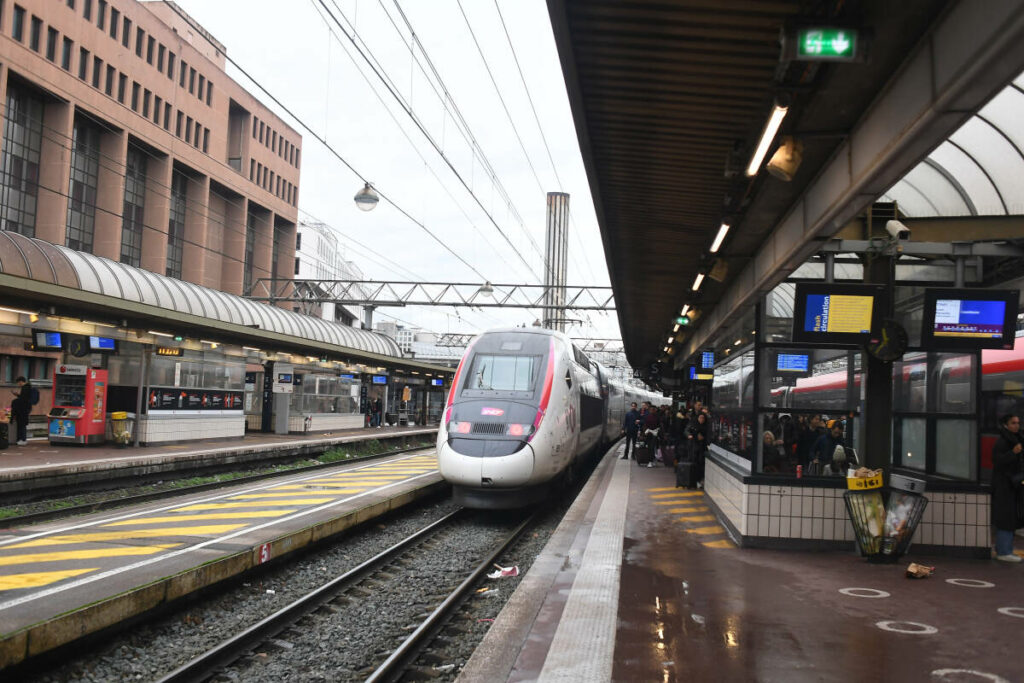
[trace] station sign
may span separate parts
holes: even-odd
[[[801,61],[857,61],[860,57],[860,33],[855,29],[849,28],[816,26],[798,28],[792,38],[796,52],[791,57]]]
[[[294,366],[290,364],[279,363],[274,366],[272,393],[279,394],[290,394],[294,392],[295,381]]]
[[[183,348],[161,347],[156,347],[155,350],[156,355],[161,356],[173,356],[178,357],[183,356]]]

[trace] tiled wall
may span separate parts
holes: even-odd
[[[180,416],[157,418],[142,417],[139,435],[140,441],[147,444],[204,439],[229,438],[245,436],[245,418],[241,415],[224,415],[222,416]]]
[[[359,428],[364,426],[365,417],[361,414],[347,414],[343,415],[321,414],[309,415],[310,421],[309,432],[320,432],[341,429]],[[305,432],[305,416],[289,416],[289,432]]]
[[[843,499],[844,489],[755,484],[746,484],[733,473],[709,458],[706,464],[705,485],[706,493],[743,539],[754,545],[758,539],[791,539],[853,542],[854,534]],[[912,543],[965,549],[986,548],[990,545],[989,514],[989,496],[984,493],[926,493],[929,502]]]

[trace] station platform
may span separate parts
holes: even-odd
[[[244,466],[248,463],[273,458],[285,459],[317,456],[327,450],[365,441],[376,440],[403,447],[421,440],[433,440],[437,427],[395,427],[349,429],[328,433],[277,435],[273,434],[251,433],[242,438],[123,448],[112,445],[90,446],[51,445],[45,438],[30,439],[26,446],[12,445],[0,452],[0,501],[5,493],[16,492],[21,495],[29,491],[70,487],[113,478],[140,479],[182,471],[229,465]]]
[[[1024,564],[1009,565],[990,560],[915,555],[913,550],[895,565],[870,564],[853,551],[801,551],[738,548],[699,490],[676,489],[673,470],[662,466],[648,469],[620,459],[621,445],[608,453],[543,552],[531,567],[459,677],[463,683],[506,681],[817,681],[829,680],[938,681],[1024,681],[1024,664],[1014,655],[1024,634]],[[904,571],[911,560],[937,568],[927,579],[907,579]],[[1024,539],[1017,537],[1017,555],[1024,555]]]
[[[18,529],[0,529],[0,669],[59,646],[290,553],[445,488],[439,474],[433,448],[417,452],[386,457],[367,463],[339,463],[338,468],[304,473],[162,501]]]

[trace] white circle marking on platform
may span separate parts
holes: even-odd
[[[1010,683],[1006,679],[997,675],[979,671],[966,669],[942,669],[931,672],[931,677],[944,678],[955,675],[965,675],[974,676],[987,681],[991,681],[994,683]]]
[[[881,621],[876,623],[877,627],[883,630],[892,632],[919,635],[930,635],[938,633],[938,629],[936,627],[917,622],[905,621]]]
[[[985,588],[990,588],[995,586],[995,584],[989,581],[970,579],[952,578],[950,579],[946,579],[946,582],[955,585],[964,587]]]
[[[885,598],[890,597],[890,593],[877,589],[854,587],[845,588],[839,589],[840,593],[848,596],[875,599]]]
[[[1024,618],[1024,607],[1003,607],[996,610],[1000,613],[1009,616],[1021,618]]]

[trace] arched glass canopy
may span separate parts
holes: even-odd
[[[395,358],[402,358],[401,349],[393,339],[387,336],[292,312],[273,306],[150,272],[107,259],[10,232],[0,232],[0,272],[145,304],[171,311],[259,329],[312,341]]]
[[[896,201],[902,213],[909,217],[1024,215],[1024,74],[1021,74],[944,142],[881,197],[880,201]]]

